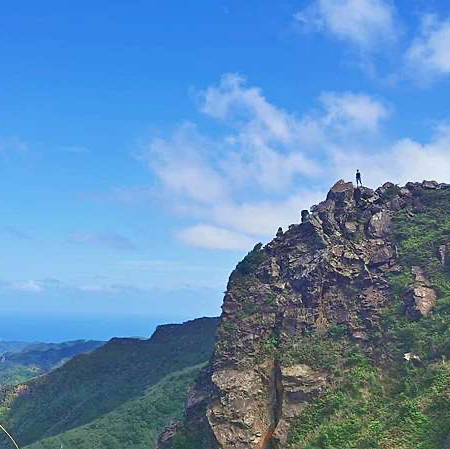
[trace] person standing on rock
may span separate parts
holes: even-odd
[[[363,187],[362,186],[361,174],[359,170],[359,169],[357,169],[356,174],[356,184],[357,188],[359,186]]]

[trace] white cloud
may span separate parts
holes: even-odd
[[[318,191],[314,192],[305,191],[307,192],[290,195],[283,199],[270,201],[262,201],[246,202],[239,204],[228,204],[220,205],[210,210],[209,217],[214,223],[226,226],[236,231],[243,232],[257,237],[257,238],[273,236],[276,232],[277,228],[281,226],[285,228],[291,224],[299,221],[300,213],[301,209],[310,207],[310,205],[323,199],[324,192]]]
[[[450,19],[441,21],[434,15],[425,15],[422,20],[422,27],[420,35],[414,40],[406,52],[405,57],[406,64],[409,69],[412,76],[415,77],[420,76],[423,81],[428,81],[437,76],[446,75],[450,74]]]
[[[304,26],[327,32],[338,38],[349,42],[364,51],[376,49],[381,44],[396,41],[398,34],[398,26],[395,19],[395,11],[391,3],[384,0],[315,0],[310,6],[294,15],[295,20]]]
[[[207,224],[199,224],[183,229],[177,233],[177,237],[183,242],[189,245],[209,249],[236,250],[248,250],[258,242],[243,234],[231,231],[227,229]]]
[[[387,107],[380,102],[365,94],[356,94],[349,92],[339,94],[332,92],[321,94],[321,100],[325,106],[326,112],[324,119],[324,123],[331,126],[336,125],[338,129],[364,131],[364,130],[373,132],[377,131],[382,120],[386,119],[390,115]]]
[[[388,180],[402,185],[409,181],[415,181],[419,182],[425,179],[432,179],[441,182],[447,182],[450,171],[450,127],[444,124],[437,127],[436,132],[430,142],[422,143],[406,137],[392,142],[384,149],[369,147],[365,149],[359,148],[355,145],[352,149],[346,148],[335,148],[331,155],[336,172],[340,177],[353,178],[353,167],[358,167],[362,169],[365,182],[373,186],[381,185]]]
[[[237,75],[225,75],[219,84],[208,88],[199,95],[201,110],[220,124],[228,127],[226,133],[213,138],[202,136],[193,124],[183,125],[166,139],[159,138],[150,142],[141,157],[160,181],[160,189],[165,195],[162,203],[178,213],[197,223],[178,232],[177,238],[187,244],[211,249],[232,250],[250,249],[256,241],[267,241],[278,229],[299,221],[299,212],[322,200],[328,187],[339,178],[353,179],[356,168],[362,170],[364,182],[375,187],[388,180],[399,183],[427,178],[443,180],[450,171],[450,132],[448,126],[442,124],[429,143],[420,143],[408,138],[393,140],[384,136],[383,127],[391,109],[383,102],[362,93],[342,92],[326,92],[319,97],[317,108],[298,118],[269,102],[259,89],[247,86],[243,78]]]
[[[190,198],[201,203],[208,204],[223,199],[227,192],[228,188],[221,174],[211,167],[211,159],[210,149],[211,145],[209,141],[198,133],[194,124],[186,123],[174,132],[169,140],[158,138],[153,139],[144,151],[140,154],[140,158],[144,159],[155,173],[166,190],[173,193]]]

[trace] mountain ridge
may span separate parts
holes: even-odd
[[[71,440],[75,449],[80,438],[89,440],[89,434],[78,432],[74,443],[71,437],[63,434],[89,424],[124,407],[123,413],[129,414],[134,405],[152,412],[157,404],[148,399],[139,402],[150,388],[171,374],[178,376],[179,380],[173,385],[161,387],[158,394],[164,391],[185,393],[184,388],[194,380],[194,367],[207,361],[211,356],[218,318],[201,318],[177,325],[163,325],[158,327],[151,338],[146,340],[131,338],[115,338],[92,352],[76,356],[60,367],[49,373],[19,385],[0,388],[0,419],[23,447],[34,444],[40,447],[53,447],[60,438],[51,438],[60,435]],[[181,412],[183,395],[170,407],[166,417],[158,413],[158,429],[151,426],[154,440],[170,418]],[[118,420],[129,430],[130,420],[125,416],[117,413],[109,421],[102,420],[103,429]],[[186,375],[182,370],[192,368]],[[42,440],[41,446],[36,443]],[[160,408],[165,405],[161,401]]]

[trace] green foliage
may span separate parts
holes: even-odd
[[[399,193],[400,191],[400,187],[397,185],[392,185],[388,187],[382,195],[382,200],[385,202],[387,202],[391,200],[396,197]]]
[[[218,320],[205,318],[179,325],[160,326],[150,340],[130,339],[114,339],[92,353],[80,355],[72,359],[60,368],[31,382],[33,392],[32,396],[20,395],[9,405],[4,421],[6,425],[17,437],[23,446],[51,436],[56,435],[92,422],[113,411],[124,404],[142,397],[147,392],[149,387],[157,383],[167,375],[209,360],[212,352]]]
[[[329,390],[307,407],[292,426],[287,449],[423,449],[442,449],[442,445],[450,429],[450,366],[440,363],[426,368],[405,368],[395,373],[390,373],[390,377],[384,377],[380,370],[371,366],[367,361],[344,370],[346,381],[337,389]]]
[[[275,354],[278,348],[279,342],[277,338],[275,336],[271,336],[262,340],[261,345],[261,356],[264,357],[276,355]]]
[[[238,263],[233,273],[241,276],[245,276],[250,274],[265,260],[266,256],[262,248],[262,243],[258,243],[245,257],[243,260]]]
[[[288,366],[295,364],[305,364],[316,370],[332,372],[339,369],[340,360],[347,344],[347,340],[334,340],[315,334],[312,335],[300,337],[285,341],[279,346],[278,355],[280,360],[283,365]]]
[[[412,214],[407,211],[399,212],[393,221],[393,240],[397,247],[402,271],[389,276],[391,300],[383,312],[379,330],[372,334],[376,357],[385,361],[377,367],[362,351],[346,341],[344,328],[333,325],[323,343],[316,337],[311,337],[310,344],[298,344],[291,361],[303,361],[317,368],[334,363],[340,365],[342,382],[338,382],[336,388],[327,391],[307,407],[292,427],[287,449],[442,449],[444,441],[450,433],[450,365],[445,360],[450,358],[450,280],[449,267],[441,265],[438,254],[439,245],[450,244],[450,191],[419,191],[423,211]],[[407,317],[404,302],[405,294],[413,283],[411,266],[420,266],[438,293],[438,304],[433,313],[413,322]],[[409,364],[403,359],[406,352],[411,352],[420,357],[421,362],[415,365]],[[391,192],[386,192],[384,201],[398,192],[393,187]],[[324,363],[323,350],[330,359]],[[341,346],[339,352],[332,344]]]
[[[438,250],[439,246],[450,242],[450,191],[430,191],[422,190],[420,200],[424,206],[422,212],[410,215],[407,211],[398,214],[393,223],[393,238],[398,247],[399,259],[403,269],[401,273],[393,275],[389,278],[392,301],[385,311],[382,323],[386,339],[391,343],[391,356],[400,359],[405,352],[412,352],[420,357],[423,362],[432,362],[443,357],[450,357],[450,273],[447,266],[442,266],[438,256]],[[423,317],[418,321],[412,321],[407,318],[403,301],[406,292],[412,283],[411,267],[415,265],[420,266],[438,293],[438,304],[434,312],[427,317]]]
[[[15,385],[26,381],[34,377],[45,373],[60,366],[74,356],[91,351],[101,346],[105,342],[97,341],[92,341],[78,340],[69,342],[57,343],[41,343],[29,344],[20,350],[13,353],[6,353],[3,360],[0,364],[0,385]],[[20,347],[18,343],[12,347]]]
[[[211,447],[210,436],[207,431],[207,425],[201,425],[194,429],[189,429],[183,428],[179,429],[173,440],[172,444],[171,449],[199,449],[205,447]]]
[[[337,324],[335,325],[334,325],[329,329],[327,333],[329,337],[334,338],[340,338],[345,336],[348,335],[348,328],[347,324]]]
[[[155,446],[157,438],[167,424],[181,417],[188,387],[194,382],[201,366],[185,369],[169,375],[153,386],[148,388],[140,398],[127,402],[115,410],[83,426],[68,431],[53,437],[47,438],[25,447],[28,449],[58,449],[62,446],[66,449],[105,449],[109,448],[132,449],[147,449]]]

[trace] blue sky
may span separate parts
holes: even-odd
[[[399,183],[425,179],[450,180],[450,6],[445,1],[329,0],[287,1],[216,1],[178,2],[132,1],[60,2],[50,1],[3,5],[0,21],[0,189],[0,241],[3,256],[0,260],[0,338],[19,338],[18,326],[24,339],[108,338],[114,335],[148,335],[156,323],[178,321],[205,315],[218,315],[229,272],[255,243],[269,241],[279,227],[297,221],[300,210],[320,201],[337,178],[353,179],[355,168],[362,170],[363,181],[374,188],[388,180]]]

